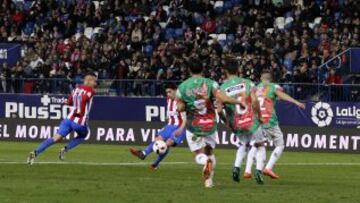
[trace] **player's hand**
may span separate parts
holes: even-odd
[[[178,137],[180,136],[183,130],[181,129],[177,129],[174,133],[175,136]]]
[[[297,103],[297,106],[300,108],[304,110],[306,107],[304,103],[299,103],[301,102]]]
[[[244,101],[240,100],[238,100],[237,104],[238,102],[238,106],[239,104],[241,108],[244,109],[246,108],[246,103]]]

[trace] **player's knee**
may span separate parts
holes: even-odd
[[[168,139],[166,142],[167,146],[170,147],[174,147],[178,144],[172,139]]]
[[[87,135],[86,133],[82,134],[78,134],[77,138],[84,138],[85,139]]]
[[[160,135],[159,135],[155,137],[155,141],[163,140],[162,136]]]
[[[210,145],[206,145],[204,149],[205,154],[208,155],[212,155],[212,147]]]
[[[55,141],[53,142],[60,142],[62,140],[62,136],[58,134],[55,135],[55,137],[54,135],[52,139]]]
[[[193,152],[194,156],[198,155],[199,154],[204,154],[204,149],[199,149],[194,151]]]
[[[253,145],[257,148],[260,147],[265,146],[265,142],[258,142]]]
[[[285,146],[283,142],[282,144],[281,144],[276,145],[274,146],[280,150],[284,150]]]

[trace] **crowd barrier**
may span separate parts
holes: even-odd
[[[297,99],[316,101],[351,101],[355,102],[360,100],[360,84],[347,84],[335,85],[304,83],[280,83],[285,92]],[[97,95],[108,96],[144,97],[153,97],[162,96],[165,91],[165,85],[168,83],[180,84],[180,81],[158,80],[125,79],[121,80],[103,79],[98,79]],[[44,79],[34,78],[0,78],[0,93],[23,94],[46,94],[50,93],[55,94],[69,94],[75,86],[82,83],[81,79],[72,80],[64,78],[48,78]]]

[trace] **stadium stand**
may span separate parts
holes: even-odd
[[[70,0],[61,1],[51,0],[30,1],[18,0],[0,0],[0,42],[18,42],[22,43],[23,57],[13,67],[3,63],[1,70],[1,92],[23,92],[28,93],[37,92],[68,93],[74,83],[78,83],[85,72],[92,71],[96,72],[100,79],[113,79],[103,81],[99,87],[99,92],[113,90],[116,95],[160,95],[162,81],[181,81],[188,77],[186,62],[192,57],[200,58],[206,68],[205,75],[220,82],[224,80],[223,68],[227,56],[237,57],[241,63],[239,70],[242,76],[257,81],[262,70],[270,69],[279,83],[331,84],[357,83],[347,75],[348,56],[344,53],[351,47],[359,47],[359,27],[360,23],[359,12],[359,0],[319,0],[315,1],[305,0],[230,0],[220,1],[198,0],[109,0],[104,1]],[[319,88],[289,85],[283,87],[299,98],[320,97]],[[342,89],[325,96],[332,99],[343,98]],[[347,99],[359,98],[359,90],[348,90]],[[339,56],[341,60],[328,61]]]

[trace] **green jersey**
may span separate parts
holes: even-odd
[[[276,113],[276,102],[277,98],[276,91],[277,89],[282,90],[282,88],[278,85],[274,83],[262,82],[257,85],[257,90],[256,94],[258,97],[261,113],[261,119],[264,128],[270,128],[275,126],[279,124],[278,119]]]
[[[219,90],[219,87],[217,83],[209,79],[201,77],[191,77],[185,81],[180,84],[177,91],[177,98],[182,100],[185,104],[187,116],[187,121],[186,126],[189,131],[193,133],[197,136],[208,136],[214,133],[217,129],[217,123],[215,109],[213,101],[215,100],[215,96]]]
[[[235,131],[234,133],[238,136],[252,134],[258,129],[260,125],[259,121],[255,115],[252,105],[251,96],[251,92],[254,91],[254,84],[249,80],[237,77],[234,77],[225,81],[221,87],[221,91],[228,96],[240,100],[242,100],[246,107],[241,107],[240,105],[230,104],[225,104],[224,108],[226,115],[226,117],[232,127]]]

